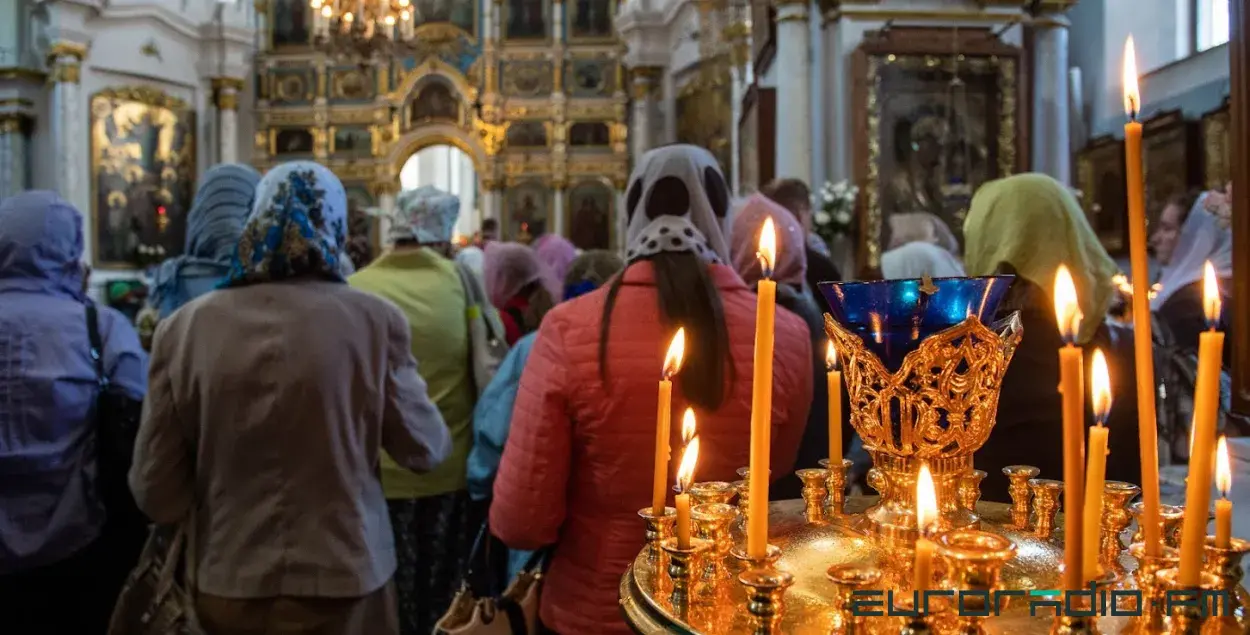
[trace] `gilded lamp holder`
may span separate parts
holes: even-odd
[[[1128,509],[1128,503],[1141,492],[1141,488],[1134,484],[1118,481],[1108,481],[1104,483],[1103,502],[1103,512],[1100,530],[1100,564],[1104,570],[1118,578],[1123,577],[1125,570],[1119,560],[1125,547],[1121,539],[1121,535],[1133,521]]]
[[[689,601],[690,595],[698,580],[702,575],[702,566],[699,560],[701,555],[711,547],[711,543],[705,539],[692,538],[689,547],[683,549],[679,544],[677,538],[666,538],[661,543],[661,547],[669,560],[667,571],[672,583],[671,600],[674,606],[685,606]]]
[[[1213,535],[1206,538],[1204,565],[1205,572],[1219,579],[1218,590],[1225,592],[1229,603],[1224,619],[1233,618],[1233,621],[1243,616],[1244,608],[1239,591],[1244,574],[1242,563],[1244,556],[1250,552],[1250,541],[1231,537],[1229,547],[1217,547]]]
[[[810,523],[820,522],[825,516],[826,484],[828,469],[810,468],[797,470],[796,474],[803,484],[801,493],[804,504],[804,512],[806,521]]]
[[[717,481],[695,483],[689,489],[689,493],[695,505],[712,504],[729,504],[737,494],[735,487],[732,483]]]
[[[1184,517],[1184,506],[1160,504],[1160,535],[1165,544],[1171,547],[1180,548],[1180,531]],[[1142,543],[1144,539],[1141,527],[1141,521],[1144,505],[1141,501],[1129,505],[1129,513],[1138,526],[1131,538],[1130,543]]]
[[[1158,555],[1148,555],[1144,543],[1136,542],[1129,546],[1129,553],[1137,562],[1137,568],[1133,574],[1138,588],[1141,592],[1141,606],[1137,607],[1139,615],[1133,618],[1131,632],[1144,633],[1161,633],[1164,626],[1164,599],[1168,588],[1166,582],[1160,578],[1160,572],[1176,567],[1179,562],[1179,551],[1173,547],[1161,545]]]
[[[1196,586],[1180,582],[1180,569],[1174,567],[1157,572],[1156,577],[1165,587],[1168,592],[1192,594],[1198,601],[1172,601],[1171,612],[1167,630],[1168,635],[1201,635],[1204,626],[1210,617],[1209,607],[1202,606],[1202,591],[1218,590],[1222,584],[1220,578],[1205,571],[1199,572],[1199,582]]]
[[[1011,507],[1010,514],[1012,527],[1019,530],[1028,530],[1031,510],[1032,490],[1029,482],[1040,474],[1040,469],[1034,466],[1014,465],[1002,468],[1003,473],[1009,480],[1009,495],[1011,499]]]
[[[853,464],[852,460],[843,458],[836,462],[829,459],[822,459],[817,463],[824,469],[826,477],[824,488],[827,494],[826,503],[826,510],[829,516],[833,518],[843,516],[846,497],[847,475]]]
[[[884,576],[879,568],[856,565],[834,565],[827,570],[826,577],[834,584],[836,608],[834,631],[848,635],[862,635],[870,632],[866,625],[866,617],[851,610],[851,604],[856,592],[877,587]]]
[[[937,548],[948,564],[949,572],[947,578],[955,589],[989,592],[998,589],[1001,569],[1016,553],[1016,545],[1010,540],[997,534],[985,531],[964,529],[945,532],[937,538]],[[962,635],[980,635],[985,632],[983,626],[993,607],[985,606],[977,606],[957,612],[955,633]],[[987,592],[983,601],[989,601]],[[974,597],[974,602],[982,598]]]
[[[647,546],[647,562],[653,566],[659,563],[662,551],[661,546],[662,542],[673,535],[676,523],[676,509],[666,506],[661,514],[655,514],[652,507],[647,507],[639,510],[638,514],[645,522],[645,538]]]
[[[1058,480],[1033,478],[1028,483],[1032,492],[1033,506],[1033,533],[1040,538],[1049,539],[1054,533],[1056,516],[1061,507],[1061,499],[1064,489],[1064,483]]]
[[[729,527],[738,514],[737,508],[726,503],[706,503],[693,506],[691,516],[698,528],[699,537],[710,542],[710,547],[705,559],[703,574],[704,580],[720,580],[728,571],[726,560],[732,547],[732,538]]]

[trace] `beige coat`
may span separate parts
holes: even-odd
[[[393,537],[379,476],[379,457],[383,447],[401,466],[424,472],[439,464],[450,451],[449,433],[440,414],[429,399],[410,350],[409,328],[402,313],[391,303],[340,283],[307,280],[262,284],[217,291],[197,299],[162,321],[155,335],[149,377],[150,385],[129,480],[140,508],[158,523],[179,522],[194,510],[198,590],[220,597],[257,598],[280,596],[360,597],[379,589],[396,571]]]

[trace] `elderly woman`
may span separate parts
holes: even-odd
[[[1106,465],[1107,479],[1130,481],[1141,476],[1138,449],[1136,394],[1132,334],[1105,321],[1113,294],[1112,276],[1118,269],[1101,244],[1072,193],[1053,178],[1039,174],[1024,174],[986,183],[975,195],[964,227],[968,275],[1014,274],[1016,279],[1000,310],[1000,317],[1018,309],[1025,336],[1015,352],[1002,383],[994,432],[975,457],[976,467],[996,475],[1007,465],[1024,464],[1038,466],[1044,475],[1062,475],[1063,454],[1060,424],[1061,397],[1054,387],[1060,383],[1056,350],[1064,345],[1054,319],[1053,288],[1058,267],[1065,264],[1074,278],[1082,319],[1076,341],[1090,357],[1095,349],[1102,349],[1107,357],[1115,400],[1109,421],[1111,454]],[[986,479],[981,492],[988,500],[1008,500],[1006,479]]]
[[[411,347],[432,398],[452,434],[452,452],[442,464],[427,474],[414,474],[383,453],[382,481],[395,538],[399,566],[395,577],[400,609],[401,632],[405,635],[428,634],[452,601],[474,532],[471,526],[469,498],[465,483],[465,463],[472,441],[471,419],[475,395],[470,364],[470,340],[467,318],[468,299],[455,263],[451,260],[453,232],[460,211],[460,198],[430,186],[402,192],[397,198],[398,212],[388,233],[394,247],[348,280],[352,286],[394,302],[407,318]]]
[[[153,384],[143,417],[130,482],[140,507],[158,523],[186,523],[194,540],[196,601],[200,622],[213,635],[270,632],[399,634],[393,579],[396,569],[395,547],[380,476],[382,449],[402,467],[424,473],[438,466],[451,451],[450,435],[411,354],[410,330],[403,313],[390,302],[344,285],[347,200],[342,185],[327,168],[302,160],[276,166],[262,179],[224,289],[185,307],[160,323],[154,342],[150,380]]]
[[[145,398],[147,360],[134,329],[118,311],[93,303],[84,292],[82,217],[78,211],[51,191],[29,191],[0,201],[0,356],[0,524],[0,604],[4,604],[3,629],[6,633],[103,633],[106,629],[114,601],[138,555],[129,537],[113,531],[112,509],[106,508],[107,486],[116,485],[125,492],[124,473],[119,473],[116,484],[102,482],[103,439],[119,437],[118,421],[101,420],[95,407],[101,379],[125,399],[136,402]],[[95,313],[101,358],[93,360],[88,310]]]
[[[1162,267],[1159,292],[1151,301],[1151,310],[1166,327],[1179,349],[1186,352],[1196,352],[1199,334],[1207,328],[1203,303],[1203,277],[1206,263],[1210,261],[1219,282],[1225,308],[1232,306],[1229,296],[1233,271],[1232,234],[1230,226],[1209,209],[1207,203],[1214,196],[1208,194],[1198,197],[1175,197],[1164,207],[1158,227],[1150,239],[1156,256]],[[1231,344],[1225,343],[1225,363],[1231,354]],[[1232,320],[1225,319],[1222,328],[1233,327]]]

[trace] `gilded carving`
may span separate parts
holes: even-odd
[[[475,119],[474,124],[482,144],[483,149],[488,156],[493,156],[499,154],[504,146],[506,133],[509,126],[509,123],[493,124],[484,122],[479,119]]]
[[[346,69],[334,69],[331,73],[331,79],[330,83],[331,89],[330,98],[334,100],[340,100],[357,101],[371,99],[374,95],[374,85],[366,69],[355,67]],[[385,73],[378,73],[379,77],[385,77]]]

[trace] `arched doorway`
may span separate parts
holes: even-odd
[[[473,236],[480,226],[483,217],[480,203],[479,184],[473,158],[459,147],[449,144],[432,144],[415,151],[402,165],[399,176],[401,189],[409,190],[429,185],[457,196],[460,200],[460,213],[456,226],[456,235],[465,238]]]

